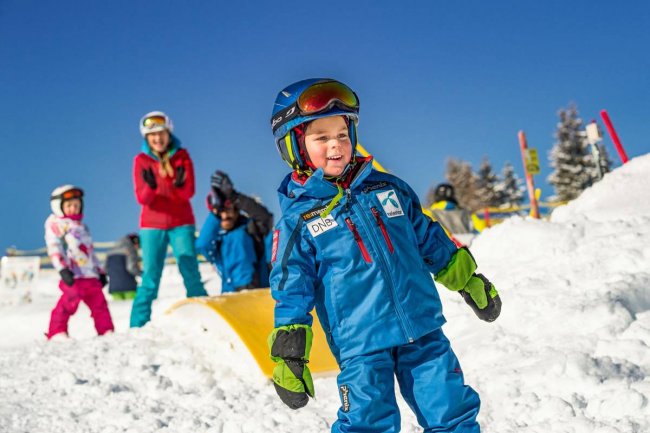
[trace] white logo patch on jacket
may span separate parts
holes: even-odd
[[[313,237],[318,236],[333,228],[338,226],[333,216],[329,214],[325,217],[320,217],[320,214],[327,209],[327,205],[322,205],[311,209],[301,215]],[[338,207],[340,203],[337,203],[334,208]]]
[[[318,217],[306,222],[308,228],[313,237],[316,237],[335,227],[339,226],[338,225],[335,219],[330,215],[328,215],[324,218]]]
[[[393,189],[377,193],[376,195],[386,214],[389,218],[391,218],[405,215],[402,208],[396,193]]]

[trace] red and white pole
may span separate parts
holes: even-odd
[[[628,157],[616,132],[606,110],[602,109],[600,113],[606,127],[622,162],[624,164],[628,162]]]
[[[540,218],[539,210],[536,196],[535,191],[534,183],[532,174],[528,171],[527,166],[527,149],[528,149],[526,137],[524,131],[520,130],[518,134],[519,141],[522,158],[526,179],[528,193],[531,206],[531,216],[536,219]]]

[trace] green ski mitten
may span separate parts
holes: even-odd
[[[276,391],[282,401],[292,409],[298,409],[308,404],[309,396],[314,397],[314,387],[312,377],[307,365],[312,344],[313,334],[311,326],[296,324],[294,325],[282,326],[274,329],[268,338],[268,342],[271,354],[271,359],[277,364],[273,372],[273,380]]]

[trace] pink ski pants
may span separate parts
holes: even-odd
[[[52,311],[48,335],[48,339],[59,333],[67,333],[69,319],[77,310],[80,302],[82,301],[89,307],[98,334],[102,335],[109,331],[115,330],[107,303],[103,293],[101,284],[99,280],[95,278],[76,278],[72,287],[70,287],[60,280],[59,287],[63,293],[56,306]]]

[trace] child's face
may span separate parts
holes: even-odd
[[[63,202],[62,207],[63,212],[65,216],[77,215],[80,213],[81,209],[81,200],[77,199],[71,199]]]
[[[159,153],[166,151],[170,141],[170,133],[166,130],[150,133],[146,135],[146,139],[148,144],[153,151]]]
[[[305,145],[309,158],[316,168],[322,168],[326,176],[339,176],[343,171],[351,159],[352,153],[352,144],[349,135],[347,122],[345,118],[341,116],[331,116],[317,119],[308,124],[305,133]]]

